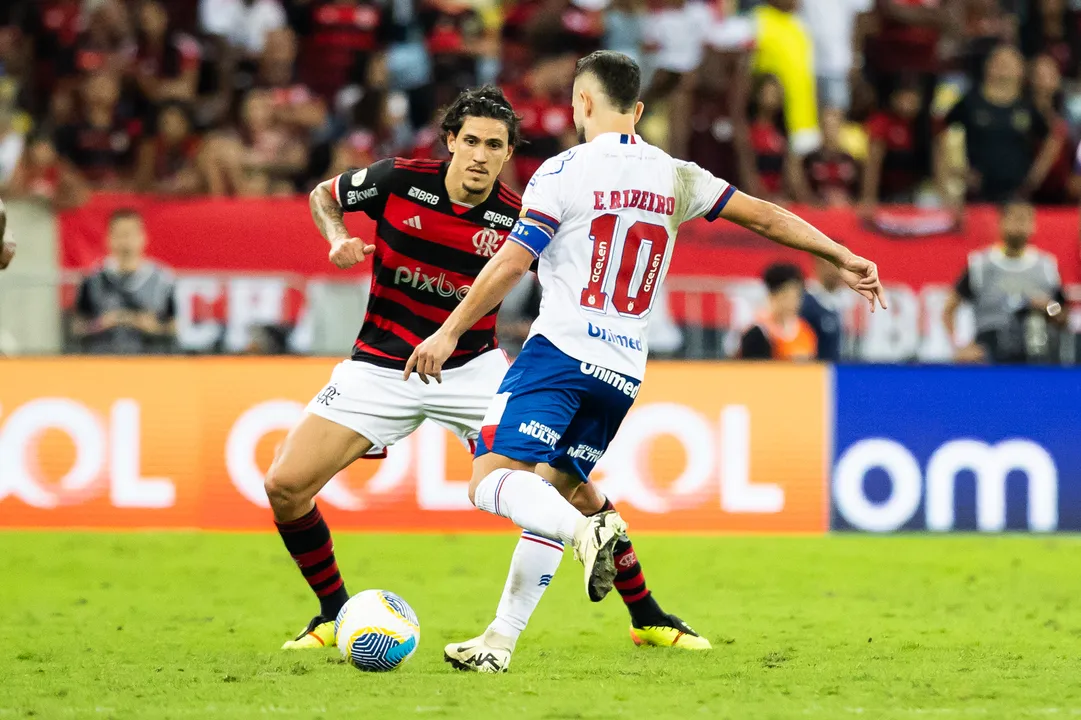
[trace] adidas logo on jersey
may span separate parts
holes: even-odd
[[[519,432],[530,436],[546,444],[553,448],[560,438],[561,434],[557,433],[548,426],[532,419],[528,424],[523,422],[519,427]]]
[[[640,388],[639,382],[621,375],[605,368],[588,363],[583,362],[580,366],[580,370],[583,374],[591,376],[600,380],[600,381],[608,384],[629,397],[636,398]]]
[[[407,226],[417,229],[422,229],[421,219],[419,215],[409,218],[402,222]]]
[[[423,273],[419,267],[412,270],[400,265],[395,271],[394,278],[394,285],[406,285],[424,292],[431,292],[445,298],[454,297],[460,301],[464,298],[470,289],[470,286],[459,287],[454,285],[442,272],[434,276]]]

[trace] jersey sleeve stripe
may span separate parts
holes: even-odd
[[[733,185],[729,185],[721,194],[713,207],[705,217],[706,221],[713,222],[718,217],[731,198],[736,193],[736,189]]]
[[[526,212],[526,218],[527,218],[543,225],[554,234],[558,229],[560,225],[560,222],[548,215],[532,209],[528,209]]]
[[[334,199],[338,202],[339,206],[343,206],[342,205],[340,190],[340,184],[342,180],[342,174],[337,175],[332,182],[332,191]]]
[[[526,249],[533,257],[539,259],[539,253],[536,251],[525,242],[511,235],[507,237],[507,240],[515,243]]]

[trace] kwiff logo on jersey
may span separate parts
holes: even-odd
[[[364,190],[349,190],[347,193],[347,200],[349,204],[353,204],[370,199],[378,195],[378,187],[372,187]]]
[[[583,362],[580,366],[580,370],[583,374],[592,376],[610,385],[631,398],[636,398],[640,388],[640,383],[630,378],[624,376],[602,367],[588,363]]]
[[[617,345],[635,350],[639,352],[643,351],[641,340],[637,338],[633,338],[627,335],[617,334],[610,331],[602,327],[595,326],[589,322],[588,327],[589,336]]]
[[[523,422],[519,427],[519,432],[525,434],[543,442],[553,448],[560,438],[561,434],[557,433],[548,426],[532,419],[528,424]]]
[[[408,190],[408,197],[419,200],[428,204],[433,205],[437,205],[439,200],[438,196],[432,193],[425,191],[413,186]]]
[[[471,286],[458,287],[448,280],[443,272],[435,276],[422,273],[420,268],[410,269],[400,265],[395,271],[394,280],[394,285],[406,285],[422,291],[435,293],[442,297],[454,297],[461,301],[469,291]]]

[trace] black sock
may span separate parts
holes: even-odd
[[[615,586],[624,602],[632,618],[632,625],[639,627],[666,624],[666,615],[652,595],[646,584],[645,577],[629,537],[625,536],[618,539],[614,547],[614,557],[617,572],[615,582]],[[604,507],[598,512],[614,510],[614,505],[606,499]]]
[[[349,597],[336,563],[330,531],[317,506],[311,512],[294,521],[276,524],[285,545],[310,586],[320,600],[320,615],[332,621]]]

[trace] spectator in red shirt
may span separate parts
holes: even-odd
[[[557,53],[568,53],[580,57],[601,48],[604,31],[603,15],[597,10],[579,6],[572,0],[524,0],[507,8],[502,30],[503,48],[502,78],[505,83],[518,83],[538,59]]]
[[[433,62],[433,80],[436,88],[435,103],[438,108],[450,104],[460,91],[478,85],[478,62],[485,49],[485,34],[482,19],[477,11],[465,4],[448,0],[424,0],[420,5],[419,20],[425,32],[427,47]]]
[[[1075,144],[1071,142],[1069,127],[1062,114],[1062,80],[1055,58],[1049,55],[1039,55],[1033,61],[1030,68],[1030,84],[1033,103],[1046,120],[1052,136],[1060,144],[1061,148],[1043,183],[1033,195],[1033,200],[1039,204],[1071,204],[1080,200],[1081,178],[1075,175]]]
[[[386,22],[385,9],[376,3],[362,0],[311,0],[309,13],[296,28],[303,37],[300,73],[304,82],[325,99],[330,100],[344,87],[352,85],[381,87],[379,61],[385,42]]]
[[[233,191],[243,195],[261,196],[268,195],[289,195],[295,193],[297,177],[306,169],[308,162],[307,147],[282,123],[276,119],[271,94],[264,90],[252,90],[244,100],[240,128],[236,136],[227,141],[221,149],[215,148],[214,154],[225,167]]]
[[[119,109],[120,88],[116,78],[104,70],[89,76],[84,80],[81,95],[81,111],[74,122],[57,129],[57,147],[62,157],[68,159],[94,189],[123,190],[130,186],[135,152],[142,130],[142,123]]]
[[[888,109],[872,114],[865,127],[870,141],[863,182],[861,212],[869,217],[880,201],[895,203],[912,203],[919,184],[926,176],[917,153],[916,137],[917,131],[916,123],[920,110],[919,88],[915,78],[908,78],[890,96]]]
[[[137,89],[137,111],[142,119],[153,122],[155,106],[170,100],[192,104],[196,97],[201,59],[201,51],[198,43],[192,36],[176,31],[172,27],[164,5],[158,0],[143,0],[138,9],[137,28],[138,42],[134,73]]]
[[[831,207],[850,207],[856,197],[860,180],[860,167],[858,162],[840,147],[840,135],[844,119],[843,111],[835,108],[825,108],[820,115],[820,123],[823,135],[823,144],[819,149],[808,155],[804,162],[811,189],[817,203]]]
[[[136,179],[136,189],[141,192],[175,195],[190,195],[207,192],[208,188],[204,173],[205,162],[202,155],[203,143],[200,137],[193,133],[191,121],[187,109],[179,103],[167,103],[158,109],[156,134],[143,140],[139,149]]]
[[[268,91],[273,102],[275,119],[301,136],[305,136],[324,125],[327,119],[326,102],[298,78],[296,69],[297,39],[292,30],[286,28],[269,32],[266,37],[264,50],[260,57],[254,86]]]
[[[743,184],[752,195],[778,201],[792,199],[806,203],[812,201],[800,159],[790,148],[784,124],[783,90],[778,79],[770,74],[757,78],[748,111],[750,144],[755,160],[751,176],[743,179]]]

